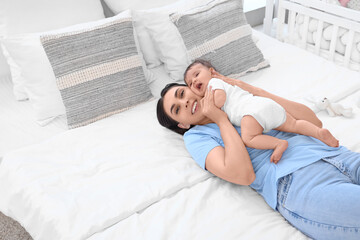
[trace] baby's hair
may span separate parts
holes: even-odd
[[[193,61],[186,69],[184,73],[184,80],[186,84],[185,78],[187,73],[190,69],[192,67],[197,64],[200,64],[208,68],[213,68],[216,72],[216,70],[212,64],[208,61],[203,59],[197,59]]]

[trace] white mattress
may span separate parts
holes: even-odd
[[[215,177],[199,168],[186,151],[181,136],[161,127],[157,122],[155,110],[156,99],[126,111],[82,128],[65,131],[61,120],[53,125],[46,136],[32,124],[23,126],[20,131],[6,129],[7,135],[0,141],[6,141],[11,136],[20,140],[22,145],[30,146],[9,152],[4,148],[5,155],[0,167],[0,211],[21,223],[35,239],[115,239],[119,237],[126,239],[271,239],[275,236],[279,239],[307,239],[304,235],[295,229],[265,203],[262,197],[248,187],[231,184]],[[259,39],[258,45],[272,66],[246,76],[244,80],[279,95],[311,105],[304,97],[308,95],[325,96],[338,101],[345,105],[353,107],[354,117],[350,119],[339,117],[330,118],[325,112],[318,113],[325,127],[329,128],[342,144],[350,149],[360,152],[360,140],[358,132],[360,128],[360,110],[355,103],[360,97],[359,85],[360,75],[347,69],[339,67],[294,46],[284,45],[260,33],[255,33]],[[2,121],[10,126],[11,121],[24,114],[20,112],[14,113],[15,109],[30,113],[32,111],[20,103],[9,101],[12,111],[1,105],[11,116]],[[158,80],[152,84],[152,90],[158,92],[168,80],[161,69],[155,69],[154,74],[162,74],[164,81]],[[20,127],[25,118],[20,118],[11,126]],[[29,145],[33,135],[38,144]],[[27,141],[22,141],[21,135],[26,135]],[[16,144],[10,144],[9,149],[16,148]],[[57,135],[50,139],[42,140],[52,135]],[[29,125],[32,132],[26,131]]]

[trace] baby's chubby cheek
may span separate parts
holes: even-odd
[[[193,93],[198,96],[202,97],[205,95],[201,95],[201,93],[196,87],[192,86],[190,87],[192,88],[190,88]]]

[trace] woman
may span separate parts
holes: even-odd
[[[157,111],[159,122],[164,126],[176,132],[183,134],[186,147],[196,162],[203,168],[217,176],[230,182],[242,185],[249,185],[262,195],[267,203],[274,209],[278,211],[293,225],[307,235],[315,239],[360,239],[360,154],[352,152],[343,147],[332,148],[313,138],[305,136],[273,130],[266,134],[289,141],[289,147],[278,164],[270,163],[271,150],[263,150],[246,148],[241,138],[239,127],[234,127],[229,121],[226,114],[215,106],[213,99],[213,90],[208,90],[202,99],[191,92],[190,88],[180,84],[170,84],[162,92]],[[231,79],[223,78],[227,82],[236,84],[255,95],[271,98],[282,106],[296,119],[305,119],[322,128],[321,123],[314,113],[304,105],[286,100],[240,81],[235,83]]]

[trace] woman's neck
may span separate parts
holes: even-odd
[[[195,125],[205,125],[211,123],[215,123],[213,121],[208,118],[205,118],[197,124]]]

